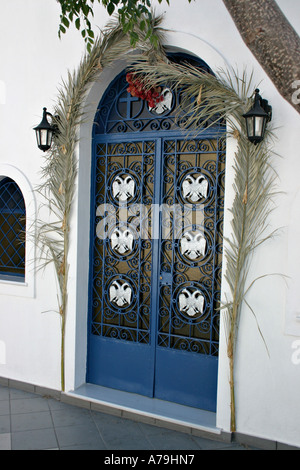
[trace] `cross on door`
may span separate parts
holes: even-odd
[[[139,101],[139,99],[138,97],[134,97],[129,93],[127,92],[125,97],[119,99],[121,100],[118,101],[125,103],[126,103],[126,119],[130,119],[132,117],[131,114],[131,103],[134,102]]]

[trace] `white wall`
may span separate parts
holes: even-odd
[[[27,186],[31,186],[33,193],[40,181],[40,169],[43,164],[43,153],[37,149],[33,127],[41,121],[43,106],[47,106],[50,112],[57,95],[57,89],[68,69],[74,69],[78,64],[85,46],[79,35],[71,31],[61,42],[58,38],[59,6],[54,0],[13,0],[8,2],[1,2],[0,29],[1,58],[0,75],[0,172],[6,175],[5,165],[19,169],[20,175],[18,183],[24,195],[28,214],[29,204],[34,197],[37,209],[41,202],[37,194],[31,194]],[[57,311],[57,286],[52,266],[35,274],[32,252],[27,261],[27,279],[23,286],[0,282],[0,340],[5,352],[5,360],[0,361],[0,376],[11,378],[52,388],[60,388],[60,321]],[[32,214],[27,221],[32,224]],[[28,286],[28,276],[31,281]],[[16,176],[10,172],[11,177]]]
[[[238,356],[236,367],[237,426],[239,432],[300,446],[300,408],[298,402],[300,383],[300,366],[296,347],[300,348],[299,324],[295,319],[299,296],[297,288],[300,284],[299,273],[295,264],[300,255],[299,245],[293,236],[294,230],[299,230],[299,205],[295,203],[299,191],[300,149],[299,115],[284,101],[243,42],[221,0],[198,0],[189,4],[183,0],[172,0],[172,7],[157,5],[157,12],[166,11],[164,26],[171,30],[166,39],[167,43],[196,53],[214,69],[225,64],[241,71],[245,66],[252,71],[263,95],[273,105],[273,121],[278,137],[274,148],[283,158],[274,157],[274,165],[279,175],[278,188],[282,193],[275,197],[275,209],[270,218],[270,231],[282,227],[277,236],[259,249],[253,259],[249,280],[268,273],[292,274],[293,278],[288,285],[279,275],[262,278],[250,291],[248,299],[256,315],[256,319],[247,308],[243,309],[239,335]],[[39,181],[43,155],[37,148],[32,128],[40,122],[43,106],[47,106],[50,112],[57,95],[57,88],[68,71],[77,67],[84,50],[84,44],[79,33],[72,27],[60,42],[57,36],[59,20],[59,5],[53,0],[12,0],[1,3],[0,30],[0,168],[8,164],[19,169],[24,178],[21,188],[29,199],[34,196],[26,188],[35,188]],[[48,268],[35,274],[33,293],[24,297],[15,288],[8,296],[0,282],[0,376],[60,389],[60,321],[57,313],[56,284],[53,270]],[[75,202],[72,224],[70,256],[70,294],[67,329],[67,388],[71,389],[84,380],[86,345],[86,319],[85,301],[87,289],[86,276],[87,232],[81,224],[88,197],[88,166],[82,165],[79,174],[79,197]],[[226,346],[222,335],[220,350],[220,356],[217,421],[220,427],[229,430],[229,394]],[[300,4],[298,0],[277,0],[293,25],[300,33]],[[234,143],[228,142],[226,201],[228,208],[233,196],[231,187],[232,175],[231,164],[234,152]],[[94,23],[101,28],[108,18],[102,7],[97,6]],[[92,102],[101,91],[101,85],[92,89],[87,101]],[[87,141],[79,146],[80,157],[89,153]],[[257,319],[269,351],[269,357],[257,327]],[[83,247],[78,258],[78,266],[86,268],[77,272],[77,244]],[[89,126],[80,130],[88,138]],[[35,202],[38,208],[41,201],[35,193]],[[227,235],[231,228],[226,224]]]

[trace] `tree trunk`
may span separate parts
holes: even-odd
[[[300,115],[300,38],[274,0],[223,0],[224,3],[244,41],[270,78],[279,92],[297,111]]]

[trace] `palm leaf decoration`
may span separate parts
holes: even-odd
[[[65,347],[65,329],[68,294],[68,261],[70,218],[73,204],[77,175],[77,158],[78,130],[80,125],[86,118],[84,110],[82,106],[88,90],[92,82],[99,79],[102,69],[109,66],[115,60],[122,58],[131,50],[130,37],[124,33],[122,25],[116,20],[111,20],[96,41],[90,53],[86,53],[76,71],[69,72],[58,93],[57,101],[52,115],[57,116],[56,123],[58,130],[51,149],[46,156],[44,165],[41,171],[42,184],[36,189],[44,199],[43,207],[50,208],[51,215],[49,223],[39,219],[36,242],[40,247],[40,267],[44,267],[49,263],[54,263],[59,286],[59,312],[61,319],[61,390],[65,390],[65,369],[64,365]],[[160,56],[162,52],[162,43],[163,31],[160,27],[161,17],[153,18],[153,31],[158,39],[158,48],[156,49],[146,40],[145,33],[139,36],[141,41],[138,47],[150,61],[156,55]]]
[[[235,196],[231,209],[231,237],[225,239],[224,247],[225,255],[225,277],[230,293],[225,304],[220,306],[224,314],[230,374],[231,412],[231,432],[236,431],[234,375],[234,366],[239,326],[241,315],[247,309],[241,309],[245,304],[254,313],[246,298],[247,294],[254,283],[248,281],[249,269],[254,249],[275,234],[267,232],[268,217],[272,209],[276,175],[271,166],[272,154],[269,146],[274,135],[270,127],[264,140],[260,145],[254,145],[248,141],[243,114],[252,106],[252,96],[255,88],[252,74],[248,77],[245,70],[240,77],[238,72],[220,71],[214,76],[188,64],[172,64],[166,60],[150,65],[143,59],[134,66],[134,71],[144,77],[145,86],[166,85],[183,90],[187,106],[189,106],[188,115],[185,125],[188,129],[191,124],[202,123],[199,127],[199,136],[202,128],[211,126],[221,119],[226,119],[227,134],[237,139],[237,148],[234,160],[234,186]]]
[[[169,62],[162,47],[164,31],[160,26],[161,17],[153,19],[153,29],[158,39],[158,48],[154,49],[143,33],[139,32],[140,40],[138,47],[140,52],[132,70],[144,77],[145,86],[149,87],[167,84],[171,87],[180,87],[189,107],[185,125],[188,129],[191,124],[200,123],[199,129],[213,125],[218,119],[226,119],[228,135],[237,139],[237,148],[234,161],[235,178],[234,183],[235,196],[231,209],[231,221],[232,231],[230,239],[225,239],[225,276],[229,291],[227,303],[221,306],[226,327],[227,347],[230,369],[231,411],[231,430],[236,431],[234,380],[234,365],[238,332],[241,314],[245,312],[243,305],[249,306],[246,296],[253,282],[249,284],[248,275],[252,254],[256,247],[273,235],[266,233],[268,216],[272,209],[271,202],[274,191],[275,176],[271,166],[270,142],[272,138],[272,130],[268,131],[265,140],[260,144],[255,146],[247,140],[243,115],[251,105],[251,95],[255,88],[251,73],[249,79],[245,70],[240,77],[238,72],[220,71],[215,75],[206,73],[188,64],[177,65]],[[60,289],[59,312],[62,320],[61,345],[61,389],[65,387],[64,370],[64,341],[67,306],[68,276],[69,224],[74,196],[74,191],[77,175],[77,158],[78,128],[85,118],[82,106],[88,88],[94,80],[99,79],[102,68],[109,66],[113,61],[124,56],[131,48],[130,39],[124,32],[122,27],[118,22],[114,21],[109,23],[95,43],[91,53],[84,57],[77,71],[69,73],[59,92],[57,104],[53,114],[60,116],[57,122],[59,131],[52,149],[48,154],[42,172],[43,183],[39,189],[45,198],[45,206],[51,209],[52,220],[48,222],[41,221],[39,225],[38,238],[44,263],[53,262],[56,270]]]

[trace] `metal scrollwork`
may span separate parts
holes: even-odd
[[[168,239],[162,240],[160,255],[160,303],[158,325],[158,346],[167,348],[179,349],[199,354],[218,356],[218,339],[220,284],[219,275],[221,271],[222,259],[221,255],[223,211],[225,161],[219,149],[218,139],[170,139],[164,141],[164,155],[162,177],[164,189],[162,202],[172,207],[171,216],[168,211],[162,212],[161,224]]]
[[[147,101],[130,95],[127,90],[128,86],[126,79],[126,72],[115,78],[111,87],[115,91],[112,93],[108,92],[103,99],[96,115],[94,130],[94,134],[124,134],[157,131],[161,133],[167,129],[180,130],[185,125],[188,118],[186,106],[182,104],[182,95],[180,91],[175,92],[167,87],[163,87],[162,92],[163,100],[159,102],[152,107],[148,105]],[[211,127],[219,127],[218,123]]]

